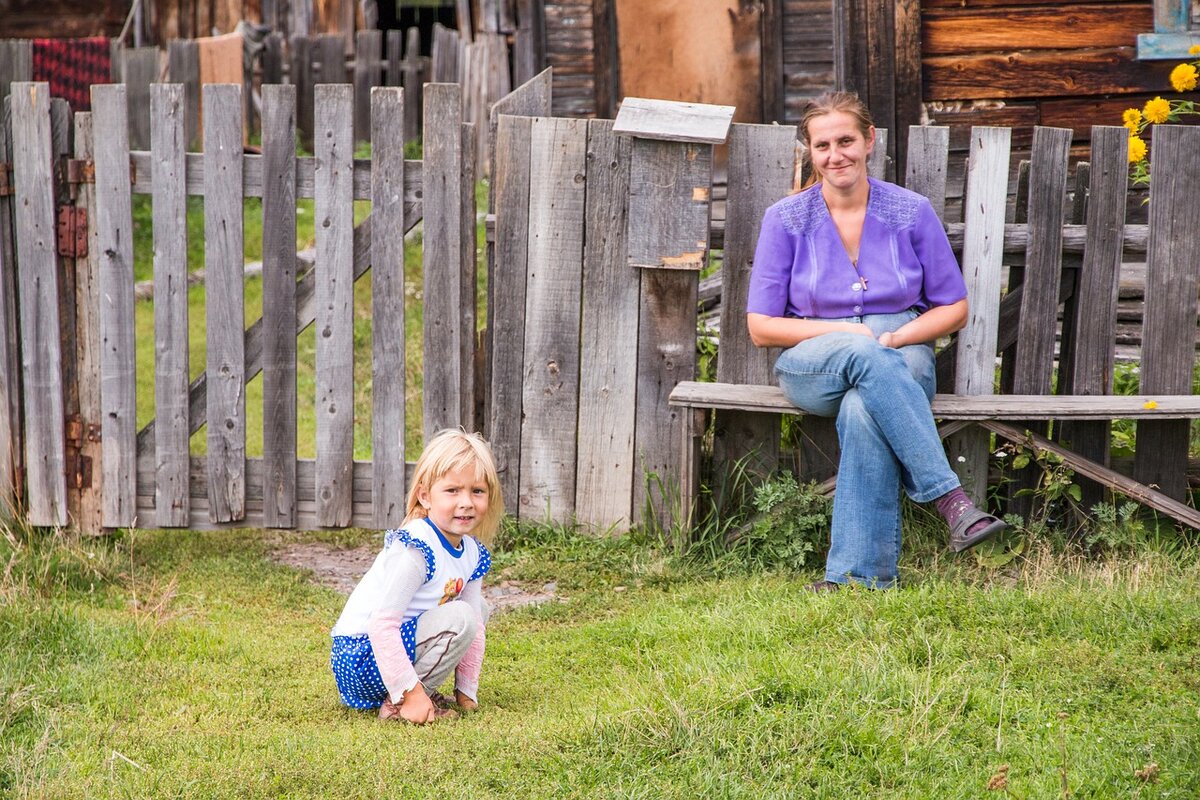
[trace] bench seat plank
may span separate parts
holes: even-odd
[[[937,394],[932,404],[934,416],[941,419],[982,420],[1072,419],[1077,420],[1133,419],[1174,419],[1200,417],[1200,395],[1121,395],[1092,396],[992,395],[967,396]],[[695,408],[709,408],[797,414],[804,413],[788,402],[779,387],[685,381],[677,384],[669,399],[671,405]]]

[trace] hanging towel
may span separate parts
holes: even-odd
[[[214,37],[196,39],[199,52],[200,74],[200,84],[219,83],[233,83],[241,85],[243,81],[243,38],[238,32]]]
[[[90,110],[90,85],[95,84],[106,84],[111,82],[111,58],[110,41],[106,36],[70,39],[33,39],[32,44],[32,80],[49,82],[51,96],[66,99],[74,112]]]

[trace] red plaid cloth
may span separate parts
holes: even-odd
[[[73,111],[90,111],[90,85],[95,84],[106,84],[111,82],[111,61],[110,40],[106,37],[92,37],[72,39],[34,39],[32,43],[32,80],[37,81],[47,81],[52,96],[67,99]]]

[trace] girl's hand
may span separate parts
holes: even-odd
[[[402,702],[399,707],[400,716],[408,722],[419,725],[434,721],[436,714],[436,708],[425,692],[423,687],[420,683],[405,693]]]
[[[479,707],[477,702],[456,689],[455,692],[455,699],[458,706],[465,712],[470,712],[478,709]]]

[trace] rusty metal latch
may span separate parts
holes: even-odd
[[[13,195],[16,191],[12,181],[12,162],[0,162],[0,197]]]
[[[87,159],[67,159],[67,181],[72,184],[91,183],[95,183],[95,168],[94,161]]]
[[[70,258],[82,258],[87,256],[88,250],[88,224],[86,208],[63,205],[58,207],[57,222],[57,252],[59,256]]]

